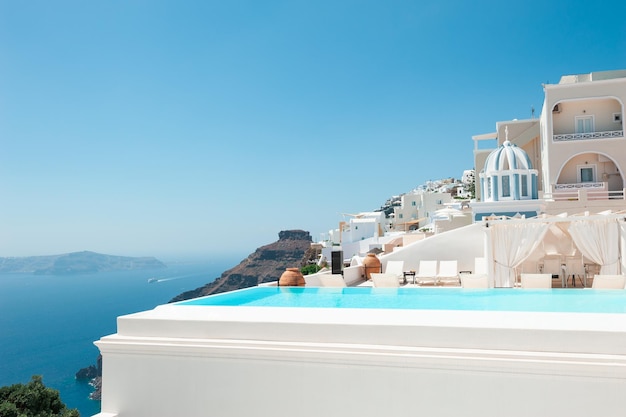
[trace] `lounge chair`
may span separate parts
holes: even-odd
[[[488,276],[485,274],[467,274],[465,273],[460,275],[461,285],[464,288],[489,288]]]
[[[420,285],[431,280],[433,284],[436,284],[437,276],[437,267],[438,261],[434,260],[421,260],[419,264],[419,268],[415,276],[416,282]]]
[[[516,269],[516,279],[515,286],[519,286],[518,281],[521,281],[521,274],[529,274],[542,273],[538,269],[538,262],[535,260],[524,260]]]
[[[399,279],[396,275],[383,273],[371,273],[371,279],[374,287],[399,287]]]
[[[476,257],[474,263],[474,274],[480,275],[484,274],[488,274],[487,265],[487,261],[485,257]]]
[[[458,270],[458,262],[455,260],[448,260],[444,261],[439,261],[439,267],[438,272],[436,276],[437,282],[441,283],[443,281],[452,281],[457,284],[461,285]]]
[[[552,274],[548,273],[535,274],[525,273],[521,273],[521,288],[546,289],[552,289]]]
[[[626,285],[626,276],[622,275],[612,275],[607,274],[603,275],[599,274],[594,276],[592,286],[593,289],[625,289]]]
[[[563,275],[562,266],[563,263],[560,257],[546,257],[543,261],[543,267],[541,272],[545,274],[551,274],[552,279],[561,279],[561,285],[564,289],[566,286],[565,276]]]
[[[346,287],[345,280],[341,274],[324,274],[319,276],[320,284],[321,287]]]
[[[403,279],[404,281],[403,267],[404,269],[404,261],[387,261],[386,265],[385,266],[384,273],[387,274],[394,275],[398,277],[398,279]]]

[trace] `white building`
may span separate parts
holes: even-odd
[[[537,199],[542,211],[549,214],[590,212],[597,213],[608,209],[615,210],[624,209],[624,191],[626,180],[622,173],[626,164],[625,139],[622,120],[626,98],[626,70],[564,76],[557,85],[544,85],[545,99],[540,119],[516,120],[496,123],[497,132],[474,136],[475,146],[474,154],[476,167],[483,167],[491,172],[481,172],[481,178],[492,178],[494,190],[506,189],[503,180],[521,187],[521,177],[511,172],[497,174],[493,169],[506,170],[503,166],[496,167],[487,159],[494,149],[479,149],[479,141],[495,141],[500,148],[506,141],[524,151],[526,160],[533,170],[537,170]],[[496,199],[483,196],[492,196],[488,191],[485,195],[483,182],[476,181],[477,197],[484,203],[493,203]],[[501,212],[511,213],[517,203],[507,203],[500,197]],[[479,204],[476,218],[489,211]],[[506,200],[513,200],[512,196]]]
[[[401,196],[401,206],[394,208],[394,219],[393,230],[400,231],[416,230],[431,223],[433,214],[438,210],[445,208],[446,204],[452,202],[452,197],[450,193],[440,193],[426,192],[422,190],[415,190]]]

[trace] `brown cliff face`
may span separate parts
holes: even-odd
[[[310,252],[312,240],[309,232],[298,230],[280,231],[278,241],[261,247],[232,269],[226,271],[215,281],[197,289],[185,292],[173,298],[170,302],[173,302],[250,287],[266,282],[277,281],[287,267],[300,267],[306,262]]]

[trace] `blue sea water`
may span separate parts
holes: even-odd
[[[0,386],[29,382],[32,375],[42,375],[44,384],[60,391],[62,401],[69,407],[78,409],[82,417],[91,416],[100,412],[100,402],[87,399],[92,390],[86,381],[75,381],[75,373],[80,369],[96,363],[99,352],[93,342],[106,335],[116,333],[116,318],[122,315],[150,309],[165,303],[180,293],[200,287],[220,276],[224,271],[239,263],[234,258],[208,262],[170,262],[167,269],[132,271],[63,276],[20,274],[0,274]],[[148,283],[150,278],[156,278],[156,282]]]

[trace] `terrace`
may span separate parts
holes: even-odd
[[[511,288],[465,289],[439,285],[386,288],[357,287],[362,281],[363,266],[345,267],[343,277],[350,288],[318,288],[270,287],[245,290],[215,298],[160,306],[152,310],[119,317],[117,333],[95,342],[103,355],[103,395],[101,416],[205,416],[207,409],[219,410],[220,416],[273,416],[288,413],[301,417],[336,416],[442,416],[527,415],[621,416],[622,404],[620,393],[626,382],[626,290],[608,291],[577,288],[542,290]],[[405,269],[418,269],[421,259],[456,259],[460,270],[475,271],[475,257],[485,257],[493,285],[510,284],[509,278],[520,271],[501,257],[499,238],[517,233],[506,227],[548,228],[537,247],[524,248],[536,268],[541,264],[534,255],[571,250],[575,234],[568,224],[589,221],[609,224],[612,231],[603,242],[615,242],[597,265],[603,272],[620,267],[609,262],[624,234],[623,213],[598,216],[553,217],[529,220],[492,219],[417,241],[380,256],[383,269],[391,261],[403,260]],[[265,293],[260,306],[248,298],[254,292]],[[549,308],[525,307],[541,298]],[[301,296],[308,294],[325,305],[313,305]],[[289,304],[272,304],[275,296]],[[611,304],[611,311],[597,310]],[[593,242],[591,228],[586,239]]]
[[[118,334],[106,336],[96,343],[104,356],[102,416],[204,416],[209,409],[219,410],[219,416],[273,416],[288,413],[301,417],[336,416],[442,416],[527,415],[617,416],[622,407],[621,391],[626,381],[626,321],[623,313],[598,313],[448,310],[377,308],[345,308],[166,305],[151,310],[118,318]],[[573,294],[577,291],[588,297],[588,302],[604,303],[590,290],[561,290]],[[371,289],[370,298],[389,293],[389,289]],[[297,293],[285,294],[297,304]],[[412,288],[416,295],[428,289]]]

